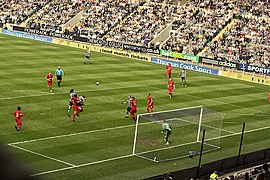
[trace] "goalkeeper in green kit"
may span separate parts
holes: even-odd
[[[166,143],[165,145],[169,145],[169,143],[168,139],[172,132],[172,130],[171,126],[167,123],[166,122],[164,119],[162,122],[162,131],[161,132],[162,134],[165,133],[165,139],[164,139]]]

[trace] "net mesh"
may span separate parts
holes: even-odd
[[[171,160],[186,157],[189,155],[189,151],[195,153],[200,151],[203,130],[206,130],[204,148],[204,152],[212,151],[220,148],[220,144],[221,128],[224,116],[224,114],[201,106],[197,107],[192,107],[183,109],[152,113],[153,114],[146,114],[138,115],[138,120],[136,138],[134,144],[134,154],[146,159],[157,162]],[[169,137],[169,145],[165,145],[164,139],[166,134],[162,132],[161,124],[165,121],[172,127],[172,133]]]

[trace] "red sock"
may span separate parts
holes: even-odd
[[[136,119],[136,115],[135,114],[131,114],[131,116],[132,116],[135,121]]]
[[[73,114],[72,117],[72,121],[76,120],[75,119],[75,115],[77,114]]]
[[[22,125],[23,124],[17,124],[17,129],[20,129]]]

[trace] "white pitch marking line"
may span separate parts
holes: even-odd
[[[28,95],[22,96],[8,97],[0,98],[0,100],[4,100],[17,99],[22,98],[35,97],[46,96],[51,95],[68,94],[68,92],[51,93],[45,93],[43,92],[39,94]],[[140,85],[138,86],[128,86],[117,88],[108,88],[98,89],[92,90],[94,89],[89,90],[77,91],[76,92],[80,93],[84,92],[88,92],[101,91],[114,90],[128,88],[144,87],[149,87],[146,85]]]
[[[117,160],[122,159],[129,157],[135,156],[132,154],[129,155],[121,156],[107,159],[93,162],[87,163],[86,163],[72,167],[68,167],[59,169],[51,170],[52,171],[47,171],[39,173],[37,173],[30,176],[37,176],[47,174],[61,171],[70,169],[82,167],[91,165],[96,164],[97,164],[105,162]]]
[[[32,154],[34,154],[48,159],[59,162],[63,164],[64,164],[68,165],[72,167],[76,167],[76,165],[70,163],[57,159],[56,159],[52,157],[41,154],[27,149],[13,145],[10,144],[8,145],[18,149],[28,152]]]
[[[72,167],[63,168],[47,171],[46,171],[39,173],[34,174],[31,176],[37,176],[47,174],[53,173],[66,170],[77,168],[85,166],[94,165],[92,164],[97,164],[110,161],[114,160],[121,159],[134,156],[135,155],[131,154],[129,155],[121,156],[117,157],[104,160],[92,162],[79,165]],[[262,130],[269,129],[270,127],[270,126],[266,126],[268,127],[264,127],[251,130],[246,131],[243,133],[249,133]],[[241,134],[243,132],[238,132],[240,133],[236,133],[222,136],[218,137],[219,139],[237,135]],[[212,139],[217,139],[217,138],[213,138],[211,139],[207,139],[204,141],[214,140]]]
[[[15,145],[27,143],[41,141],[47,140],[60,138],[65,137],[81,135],[86,134],[98,132],[107,131],[112,130],[125,128],[130,127],[132,127],[136,125],[134,124],[130,125],[120,126],[117,127],[107,128],[94,130],[81,132],[77,133],[67,134],[55,136],[48,137],[36,139],[29,140],[17,142],[7,144],[9,145]],[[141,123],[141,125],[144,124],[149,124],[154,123],[156,122],[147,122],[145,123]]]

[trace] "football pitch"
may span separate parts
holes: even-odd
[[[172,76],[176,84],[176,88],[172,99],[168,97],[166,74],[163,66],[142,61],[94,52],[91,53],[93,64],[84,64],[85,50],[2,35],[0,33],[0,76],[1,80],[0,115],[0,134],[2,143],[7,144],[7,149],[33,169],[33,175],[43,179],[141,179],[198,165],[198,157],[181,159],[157,163],[132,155],[135,125],[131,117],[125,118],[126,105],[121,103],[130,95],[135,96],[138,104],[137,113],[146,113],[147,93],[151,92],[155,105],[155,111],[162,111],[202,105],[213,110],[225,113],[224,121],[222,125],[220,149],[204,154],[202,164],[237,155],[243,122],[246,122],[246,131],[243,142],[242,153],[269,148],[270,130],[270,106],[267,99],[268,86],[264,85],[191,71],[187,71],[187,88],[181,88],[181,79],[177,78],[178,69],[174,67]],[[84,110],[76,120],[74,124],[67,115],[67,111],[69,100],[69,91],[73,87],[77,94],[87,96]],[[59,64],[65,73],[61,88],[57,87],[56,77],[53,82],[53,93],[49,92],[45,76],[50,72],[54,73]],[[13,114],[19,104],[24,113],[22,130],[18,133],[14,128],[15,122]],[[185,131],[176,133],[183,138],[187,135]],[[181,151],[188,151],[184,147]],[[101,85],[96,85],[97,80]],[[162,135],[160,140],[163,144]]]

